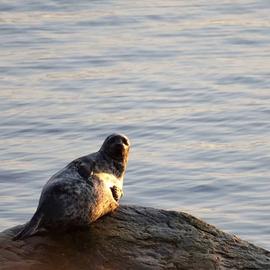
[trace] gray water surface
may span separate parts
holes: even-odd
[[[133,204],[185,211],[254,243],[270,249],[270,88],[270,2],[266,0],[248,1],[179,1],[175,0],[161,1],[108,1],[61,1],[53,0],[42,3],[38,1],[5,0],[0,2],[0,152],[0,230],[26,222],[36,209],[41,188],[51,175],[75,158],[98,150],[105,137],[114,131],[128,134],[132,143],[132,150],[124,187],[125,193],[122,203]]]

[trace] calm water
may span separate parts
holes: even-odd
[[[179,0],[158,1],[108,1],[48,1],[2,0],[0,4],[0,111],[0,230],[25,222],[29,219],[35,210],[42,186],[51,175],[75,158],[97,150],[106,136],[115,131],[127,134],[133,145],[125,181],[125,196],[121,203],[136,204],[185,211],[266,248],[270,248],[270,83],[270,2],[266,0],[248,1],[183,1]]]

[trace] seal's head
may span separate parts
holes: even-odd
[[[120,162],[125,164],[127,163],[130,146],[130,144],[129,140],[125,135],[121,134],[112,134],[106,138],[100,150],[102,152],[110,158],[117,162]]]

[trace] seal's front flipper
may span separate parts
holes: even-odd
[[[42,219],[42,216],[37,213],[35,213],[35,214],[33,217],[25,226],[19,233],[12,238],[13,241],[20,240],[22,240],[31,236],[32,236],[38,232],[39,226]]]
[[[112,193],[113,197],[117,203],[119,201],[123,193],[121,189],[116,186],[114,186],[110,188]]]

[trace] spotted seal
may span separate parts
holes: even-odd
[[[121,134],[112,134],[106,138],[99,151],[79,158],[71,162],[64,168],[51,177],[42,190],[37,210],[32,218],[18,234],[12,240],[24,239],[44,230],[49,231],[66,230],[75,227],[88,225],[96,220],[100,217],[116,209],[120,198],[122,196],[123,180],[127,164],[130,145],[129,139],[125,136]]]

